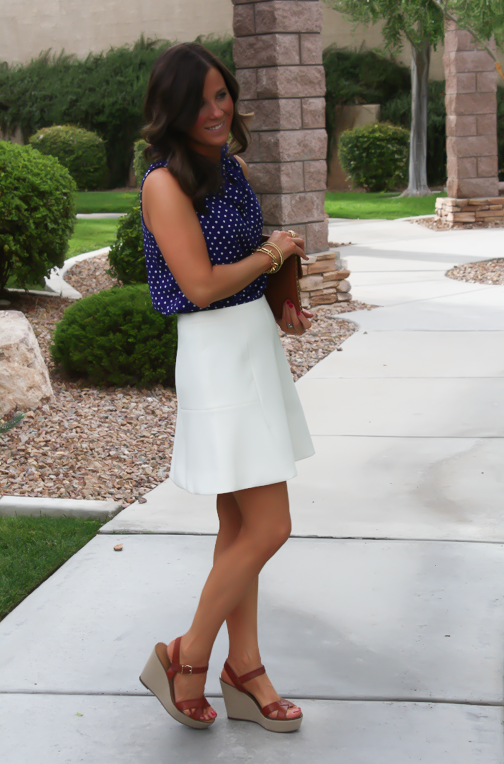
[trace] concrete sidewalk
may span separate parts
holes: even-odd
[[[504,287],[457,283],[444,275],[454,264],[504,256],[504,231],[435,232],[400,220],[331,223],[330,240],[355,242],[341,251],[349,264],[354,298],[384,306],[374,311],[348,314],[361,329],[297,383],[316,447],[316,456],[299,464],[298,477],[290,483],[294,536],[262,573],[261,636],[263,660],[280,693],[303,704],[305,720],[298,734],[277,737],[255,726],[226,720],[221,699],[214,702],[221,716],[211,730],[198,734],[173,722],[137,679],[154,641],[170,639],[186,629],[210,565],[216,522],[213,498],[190,496],[167,481],[148,495],[146,504],[133,504],[102,528],[102,532],[0,623],[0,758],[10,764],[142,762],[269,762],[337,764],[499,764],[503,763],[504,563]],[[225,634],[218,635],[207,685],[209,696],[219,695],[218,675],[226,653]],[[124,552],[112,551],[120,538]]]

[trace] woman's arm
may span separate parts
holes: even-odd
[[[169,268],[185,296],[198,307],[205,308],[212,303],[235,294],[244,288],[272,266],[272,259],[263,252],[256,252],[236,263],[225,265],[211,265],[204,237],[191,200],[182,191],[177,180],[163,167],[150,173],[144,184],[142,198],[144,219],[148,228],[152,233]],[[295,253],[305,257],[301,240],[293,239],[285,232],[276,232],[270,237],[282,250],[285,258]]]

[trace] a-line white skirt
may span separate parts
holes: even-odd
[[[314,450],[300,401],[278,333],[276,323],[265,297],[255,301],[226,308],[178,315],[178,346],[175,375],[178,408],[170,477],[176,485],[194,494],[216,494],[281,482],[296,476],[295,461],[314,455]]]

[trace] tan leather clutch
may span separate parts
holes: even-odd
[[[264,293],[275,318],[282,318],[283,310],[284,303],[288,300],[292,302],[297,311],[301,311],[301,300],[299,280],[302,276],[301,258],[297,255],[293,255],[286,260],[281,268],[277,273],[268,275],[268,279],[267,286]]]

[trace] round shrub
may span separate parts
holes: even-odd
[[[140,186],[144,176],[150,166],[150,162],[144,158],[144,151],[148,145],[146,141],[141,139],[134,143],[133,170],[137,185]]]
[[[10,276],[14,276],[18,287],[25,288],[30,284],[41,283],[54,266],[62,267],[75,222],[75,183],[68,171],[54,157],[44,156],[30,146],[21,146],[0,140],[0,290],[5,287]]]
[[[344,170],[350,178],[354,186],[360,186],[369,191],[386,191],[407,184],[408,176],[409,144],[409,133],[406,129],[385,123],[372,123],[362,127],[343,132],[340,137],[338,149],[340,162]]]
[[[69,125],[45,127],[30,137],[28,142],[43,154],[56,157],[62,165],[66,167],[76,182],[79,189],[88,190],[102,189],[106,187],[108,174],[105,145],[102,139],[94,133],[87,130]]]
[[[67,308],[61,321],[57,324],[51,348],[52,357],[69,375],[87,378],[93,384],[100,386],[112,385],[119,386],[132,385],[143,387],[155,384],[173,385],[177,342],[176,316],[164,316],[153,310],[148,285],[133,285],[121,288],[117,287],[87,296]]]
[[[140,211],[140,206],[136,205],[126,215],[120,218],[116,239],[109,252],[109,259],[110,267],[108,274],[115,278],[124,285],[142,283],[147,283],[147,275],[143,245],[143,238]]]

